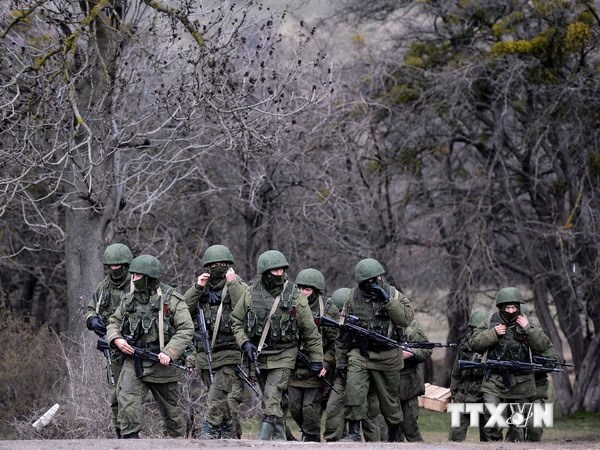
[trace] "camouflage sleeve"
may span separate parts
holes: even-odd
[[[239,300],[243,295],[248,286],[238,275],[235,280],[227,283],[227,288],[233,304],[235,306]]]
[[[296,317],[300,331],[304,344],[304,348],[311,361],[316,362],[323,362],[323,346],[321,336],[316,325],[310,308],[308,304],[308,300],[304,294],[299,294],[296,303]]]
[[[173,313],[173,320],[175,329],[175,333],[165,346],[162,352],[168,355],[173,361],[179,358],[190,344],[194,335],[194,325],[189,310],[183,297],[178,293],[173,293],[170,297],[170,304],[175,306],[175,310]]]
[[[407,339],[407,342],[422,342],[420,343],[428,342],[428,339],[424,331],[419,323],[415,320],[413,320],[410,325],[406,328],[405,335]],[[430,358],[433,352],[433,349],[422,349],[414,348],[409,351],[415,355],[411,359],[419,363],[423,362]]]
[[[499,342],[499,338],[494,328],[488,328],[490,322],[486,321],[481,325],[476,328],[472,335],[467,344],[471,349],[479,353],[483,353],[490,347],[498,343]]]
[[[250,308],[251,296],[249,290],[245,290],[241,297],[238,301],[233,310],[231,316],[233,333],[238,344],[241,347],[244,342],[250,340],[245,331],[245,321],[247,312]]]
[[[396,289],[397,296],[395,294],[385,306],[385,308],[393,322],[397,325],[404,327],[408,327],[414,318],[414,314],[411,303],[407,297],[403,293]]]
[[[454,398],[458,391],[461,379],[461,373],[459,370],[459,361],[462,357],[463,350],[466,344],[467,338],[463,338],[458,345],[456,357],[454,361],[451,374],[450,385],[450,389],[452,398]]]
[[[552,343],[548,336],[543,332],[541,328],[530,323],[530,325],[524,330],[528,338],[529,345],[532,351],[536,353],[543,353],[552,347]]]
[[[196,282],[185,292],[184,297],[185,302],[188,307],[191,316],[195,315],[197,310],[197,306],[202,294],[202,291],[198,290]]]
[[[87,326],[87,322],[91,317],[96,316],[96,301],[94,300],[94,296],[92,295],[88,303],[86,308],[87,312],[85,320],[86,320],[86,324]],[[101,295],[102,287],[103,283],[100,283],[97,287],[95,291],[97,300],[101,299]]]
[[[122,338],[121,332],[124,316],[123,305],[122,301],[110,318],[107,327],[106,338],[109,344],[110,345],[114,340],[118,338]]]
[[[336,352],[335,343],[337,336],[337,329],[330,327],[322,327],[321,329],[323,345],[323,362],[327,369],[335,365]],[[331,303],[325,313],[325,316],[339,323],[339,318],[340,316],[338,308]]]
[[[337,367],[346,367],[348,363],[348,353],[349,349],[346,341],[344,332],[341,328],[337,328],[337,334],[335,344],[335,359]],[[348,299],[345,303],[340,314],[340,320],[347,317],[353,313],[353,309],[352,300]]]

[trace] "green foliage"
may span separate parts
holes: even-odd
[[[402,169],[413,174],[418,175],[423,167],[423,163],[419,156],[419,152],[416,148],[408,147],[402,147],[398,152],[398,161]]]
[[[406,65],[422,69],[431,68],[442,64],[445,62],[449,48],[447,43],[438,44],[424,41],[418,41],[411,44],[405,58]]]
[[[600,152],[591,152],[588,157],[588,174],[597,184],[600,180]]]
[[[551,50],[551,45],[554,41],[554,29],[548,29],[528,40],[501,41],[493,45],[490,50],[490,54],[497,56],[514,54],[517,55],[530,55],[539,58],[550,50]]]
[[[393,103],[400,104],[405,104],[414,101],[419,100],[420,96],[420,92],[417,88],[412,87],[406,83],[400,83],[395,85],[389,90],[383,96],[390,98]]]
[[[55,403],[53,385],[65,375],[64,369],[60,364],[62,352],[60,344],[56,336],[44,327],[39,329],[31,325],[27,320],[0,306],[0,342],[2,342],[2,358],[0,358],[0,422],[9,422],[15,419],[24,418],[40,405],[51,405]]]

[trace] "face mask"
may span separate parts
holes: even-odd
[[[146,276],[143,276],[142,278],[133,281],[134,287],[136,291],[141,292],[146,291],[148,286],[148,280]]]
[[[211,279],[220,280],[224,278],[226,273],[228,269],[228,266],[213,266],[215,267],[210,267],[208,271],[211,276]]]
[[[510,323],[515,322],[519,315],[520,315],[520,311],[518,308],[515,312],[509,313],[504,310],[503,309],[500,313],[501,317],[507,322]]]
[[[110,268],[109,270],[110,278],[115,281],[120,281],[124,279],[125,277],[126,271],[124,266],[120,266],[118,269],[114,269]]]

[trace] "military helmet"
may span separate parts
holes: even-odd
[[[119,243],[115,243],[110,245],[105,249],[103,257],[103,265],[116,265],[131,264],[133,259],[133,255],[129,247],[124,244]]]
[[[280,268],[289,268],[289,265],[284,255],[280,252],[276,250],[268,250],[261,254],[258,259],[257,266],[258,273],[263,273],[270,270]]]
[[[295,280],[295,284],[302,286],[308,286],[316,289],[322,292],[325,290],[325,282],[323,274],[319,271],[313,268],[309,268],[303,270],[299,272]]]
[[[162,275],[162,266],[160,262],[156,257],[149,255],[140,255],[132,260],[131,264],[129,268],[129,272],[135,274],[135,273],[140,274],[147,276],[151,278],[159,279]]]
[[[212,245],[206,249],[203,258],[203,266],[205,267],[212,263],[223,262],[227,262],[234,265],[234,259],[230,251],[226,246],[222,245]]]
[[[488,316],[488,312],[483,310],[479,310],[472,313],[467,326],[476,327],[483,323],[487,317]]]
[[[520,304],[524,304],[523,296],[519,290],[515,287],[507,287],[499,290],[496,296],[495,300],[495,304],[497,307],[503,304],[513,303]]]
[[[349,297],[351,290],[352,289],[344,287],[336,290],[332,293],[331,299],[335,306],[336,306],[341,310]]]
[[[367,258],[362,260],[358,262],[355,268],[355,279],[357,283],[371,279],[376,277],[385,273],[383,266],[376,260],[371,258]]]

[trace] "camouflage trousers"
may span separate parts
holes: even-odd
[[[304,434],[320,436],[321,432],[322,401],[323,393],[323,388],[307,388],[288,386],[289,405],[290,413],[292,417]]]
[[[205,420],[215,427],[220,427],[224,424],[231,425],[233,432],[233,436],[220,436],[223,437],[241,437],[242,431],[238,416],[239,407],[243,400],[244,388],[244,382],[235,374],[234,365],[224,365],[214,370],[214,383],[210,383],[210,377],[207,370],[201,370],[201,377],[204,383],[209,387],[206,410]]]
[[[416,396],[404,401],[401,401],[401,405],[403,414],[403,419],[400,425],[404,439],[409,442],[418,442],[423,441],[418,425],[419,409],[418,396]]]
[[[513,425],[509,425],[508,431],[506,433],[505,440],[513,442],[524,442],[524,428],[519,428]],[[492,403],[497,406],[500,402],[505,403],[524,403],[525,399],[521,400],[511,399],[501,399],[496,395],[485,392],[484,395],[484,403]],[[486,427],[485,430],[492,441],[501,441],[503,438],[503,434],[501,429],[496,427]],[[486,409],[484,413],[484,422],[486,422],[490,419],[491,415]]]
[[[122,354],[119,353],[116,357],[111,357],[112,372],[115,380],[115,384],[110,384],[110,380],[108,380],[109,393],[110,399],[110,404],[112,415],[113,424],[117,430],[120,430],[118,419],[118,412],[117,383],[119,379],[123,364]],[[108,371],[107,373],[107,379],[108,377]]]
[[[118,407],[118,420],[122,435],[139,432],[141,428],[143,409],[143,402],[149,391],[151,391],[163,418],[165,429],[168,435],[174,438],[186,436],[186,421],[183,410],[178,404],[180,393],[179,382],[157,383],[150,383],[136,378],[134,366],[128,359],[123,366],[117,387]]]
[[[264,387],[262,399],[261,403],[264,416],[274,416],[277,418],[283,418],[284,414],[282,408],[282,401],[283,395],[286,390],[290,374],[290,369],[280,368],[282,369],[263,369],[258,377],[260,385]]]
[[[367,418],[368,403],[367,400],[370,387],[373,387],[380,405],[380,410],[388,426],[400,425],[403,417],[401,406],[398,396],[400,381],[400,375],[399,371],[382,371],[366,369],[350,362],[348,366],[346,389],[345,394],[346,419],[351,420],[363,420]]]
[[[466,439],[468,429],[470,425],[470,415],[466,414],[461,414],[459,427],[450,429],[449,436],[449,441],[461,442]],[[479,416],[479,438],[481,442],[493,441],[494,440],[489,434],[490,430],[494,430],[484,428],[486,421],[485,417],[482,412]]]

